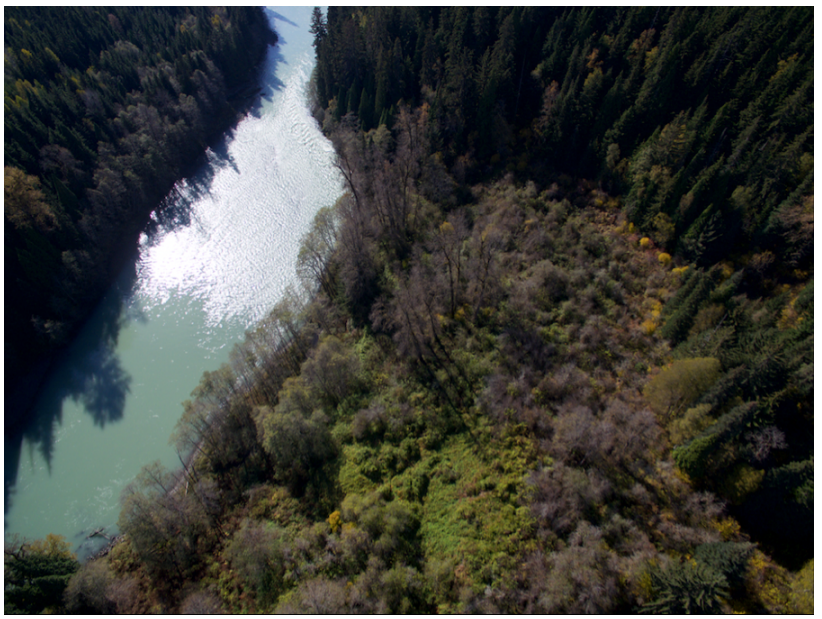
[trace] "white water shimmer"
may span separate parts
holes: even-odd
[[[177,293],[203,300],[208,326],[215,326],[227,318],[241,318],[247,326],[260,319],[269,308],[272,300],[280,297],[286,284],[293,280],[299,242],[319,206],[333,204],[340,191],[339,174],[333,167],[334,152],[329,142],[319,139],[317,125],[306,107],[307,87],[314,61],[311,44],[299,55],[290,54],[285,62],[275,60],[275,53],[268,57],[266,75],[275,74],[285,84],[262,101],[259,117],[250,116],[239,124],[225,154],[207,152],[214,175],[206,194],[195,198],[190,207],[190,224],[184,225],[174,222],[162,228],[157,240],[143,234],[138,269],[138,293],[156,304],[162,304]],[[177,188],[182,197],[175,200],[184,202],[197,195],[199,188],[191,182],[181,182]],[[274,19],[275,25],[289,46],[293,35],[287,22]]]
[[[265,11],[281,41],[269,50],[261,81],[262,95],[245,119],[207,152],[207,161],[190,177],[178,183],[140,239],[138,256],[107,294],[41,392],[31,425],[20,435],[5,438],[5,532],[36,539],[50,533],[64,534],[82,557],[104,542],[85,539],[88,531],[103,526],[108,534],[115,532],[121,491],[144,465],[158,459],[171,468],[179,463],[168,440],[182,412],[181,402],[188,398],[204,371],[217,369],[246,330],[278,303],[286,286],[296,282],[295,264],[300,242],[318,209],[334,204],[342,191],[341,177],[333,165],[334,151],[307,110],[307,88],[315,60],[309,29],[312,7],[276,8]]]

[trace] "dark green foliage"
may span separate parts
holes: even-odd
[[[694,558],[697,562],[705,565],[726,578],[730,587],[734,588],[742,583],[748,566],[748,560],[756,547],[750,543],[717,542],[704,544],[697,547],[694,552]]]
[[[278,408],[273,412],[261,414],[262,440],[263,447],[271,460],[275,477],[291,484],[301,485],[330,458],[334,456],[334,448],[327,425],[327,418],[319,411],[308,417],[296,412],[282,410]]]
[[[646,7],[560,10],[541,7],[516,7],[512,9],[449,8],[412,18],[397,9],[343,9],[330,11],[317,52],[321,107],[326,107],[333,96],[349,111],[358,112],[366,129],[377,125],[384,108],[401,98],[413,105],[428,103],[432,115],[428,131],[434,150],[445,154],[447,166],[480,175],[479,169],[464,164],[506,163],[509,170],[525,171],[528,159],[542,162],[532,170],[544,173],[546,163],[558,171],[589,177],[607,169],[608,182],[626,187],[628,215],[644,227],[663,214],[672,225],[661,242],[705,267],[750,243],[773,246],[774,233],[791,239],[778,250],[794,261],[808,258],[808,214],[793,207],[812,191],[808,181],[812,152],[809,110],[812,106],[812,32],[807,9],[672,8],[653,10]],[[367,104],[348,95],[351,91],[368,94]]]
[[[813,504],[813,459],[802,461],[796,461],[768,471],[759,490],[751,496],[742,509],[743,522],[758,536],[767,542],[779,557],[790,565],[798,567],[813,554],[813,523],[814,517]]]
[[[678,466],[696,482],[706,478],[716,480],[723,469],[727,471],[731,464],[737,460],[738,456],[733,446],[745,431],[751,429],[757,409],[756,403],[746,403],[735,407],[720,417],[699,436],[692,440],[687,444],[673,449],[673,457]]]
[[[313,7],[310,31],[314,36],[314,42],[313,44],[315,48],[320,46],[328,35],[327,24],[321,9],[318,7]]]
[[[63,606],[63,594],[72,576],[80,566],[74,555],[69,553],[65,542],[54,544],[50,538],[44,543],[39,541],[32,544],[26,543],[7,542],[4,551],[4,614],[37,614],[49,609],[54,612],[59,612]]]
[[[717,614],[725,612],[723,601],[728,596],[728,583],[726,578],[704,563],[685,561],[681,563],[672,563],[666,569],[652,571],[652,585],[657,592],[654,600],[642,607],[641,612],[659,614]]]
[[[641,612],[646,613],[679,614],[691,614],[722,613],[726,612],[723,602],[728,599],[731,590],[742,584],[748,565],[748,561],[755,548],[753,544],[746,543],[717,542],[697,545],[692,559],[669,564],[665,569],[654,569],[651,573],[651,581],[655,594],[654,600],[642,607]]]
[[[810,312],[813,285],[811,281],[790,301],[783,296],[771,299],[766,303],[749,301],[741,297],[730,297],[725,300],[726,318],[720,327],[709,326],[707,331],[692,335],[691,340],[704,339],[723,333],[722,361],[729,369],[700,399],[716,411],[727,410],[742,398],[750,404],[735,407],[719,417],[715,425],[707,429],[703,441],[714,441],[709,452],[694,452],[700,439],[673,452],[680,466],[706,487],[721,491],[735,487],[741,471],[746,470],[753,483],[731,498],[740,504],[739,514],[748,531],[767,546],[770,552],[794,565],[809,557],[808,542],[812,533],[812,508],[796,496],[812,496],[812,492],[793,494],[791,488],[803,488],[802,474],[792,476],[788,471],[802,471],[813,454],[812,433],[813,388],[808,379],[812,366],[812,318]]]
[[[814,298],[814,283],[812,279],[802,290],[798,296],[794,304],[794,308],[802,315],[805,316],[812,321],[814,314],[813,310],[814,306],[813,300]]]
[[[663,315],[668,316],[675,311],[680,308],[685,299],[691,295],[704,276],[703,270],[688,268],[682,276],[682,281],[676,292],[671,299],[667,302],[663,308]]]
[[[688,282],[688,295],[671,301],[672,307],[668,310],[673,312],[664,325],[660,333],[673,344],[680,342],[687,334],[692,325],[700,305],[709,295],[713,287],[710,275],[699,270]]]
[[[678,467],[694,480],[701,480],[705,475],[709,457],[718,447],[718,437],[714,434],[707,434],[695,438],[687,444],[674,448],[672,455]]]

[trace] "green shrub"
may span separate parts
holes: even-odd
[[[679,563],[673,563],[665,569],[653,572],[651,578],[656,595],[653,600],[641,608],[641,613],[666,614],[717,614],[725,612],[723,602],[728,596],[728,583],[725,577],[704,564],[690,561]]]
[[[674,445],[680,445],[685,443],[695,437],[712,424],[714,420],[710,415],[712,408],[709,404],[700,404],[690,408],[679,418],[673,420],[668,429],[671,442]]]
[[[654,411],[668,418],[673,418],[683,411],[716,381],[719,376],[721,365],[718,359],[707,357],[674,361],[671,365],[665,368],[652,380],[645,386],[644,393]]]
[[[747,568],[748,560],[753,553],[755,546],[747,542],[740,543],[726,542],[715,542],[699,545],[694,552],[694,558],[698,563],[702,563],[723,576],[731,587],[739,586],[744,579]]]

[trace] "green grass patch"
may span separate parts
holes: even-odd
[[[458,435],[448,440],[438,454],[438,463],[430,468],[430,478],[424,502],[420,533],[425,558],[449,562],[459,567],[462,583],[476,588],[499,585],[498,578],[509,570],[529,547],[533,524],[529,508],[520,506],[518,499],[524,491],[524,481],[527,470],[526,461],[519,452],[522,448],[515,441],[503,440],[487,448],[486,457],[481,457],[477,444],[466,435]],[[512,467],[500,467],[499,462],[512,462]]]

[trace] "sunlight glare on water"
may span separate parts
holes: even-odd
[[[175,293],[202,299],[210,327],[230,317],[240,317],[248,325],[258,320],[270,307],[270,300],[279,297],[287,283],[293,280],[298,244],[318,207],[332,203],[339,193],[340,181],[333,164],[333,148],[326,140],[318,140],[316,123],[306,108],[307,86],[313,64],[312,54],[305,55],[278,62],[271,58],[284,84],[270,99],[263,99],[259,117],[249,117],[241,123],[224,154],[208,151],[209,164],[214,175],[205,192],[193,182],[181,182],[177,189],[177,202],[191,202],[186,216],[191,220],[185,226],[173,221],[167,227],[160,225],[155,238],[143,235],[138,269],[139,293],[154,303],[163,304]],[[274,20],[279,32],[288,27],[278,20]],[[281,34],[288,42],[291,35],[287,30]],[[309,160],[317,165],[304,165]]]
[[[17,436],[5,437],[5,534],[41,538],[50,532],[65,535],[82,557],[103,542],[85,539],[88,532],[103,525],[109,535],[116,530],[120,492],[146,463],[156,460],[173,467],[178,459],[167,441],[182,411],[180,403],[187,398],[204,371],[217,369],[244,331],[274,306],[288,285],[296,282],[295,265],[301,237],[306,233],[317,210],[333,204],[342,192],[341,178],[333,165],[334,149],[322,135],[307,106],[307,89],[315,57],[309,27],[312,7],[278,8],[265,11],[281,41],[269,50],[262,76],[262,97],[226,138],[212,145],[200,170],[177,185],[141,236],[136,263],[129,265],[94,313],[42,390],[30,426]]]

